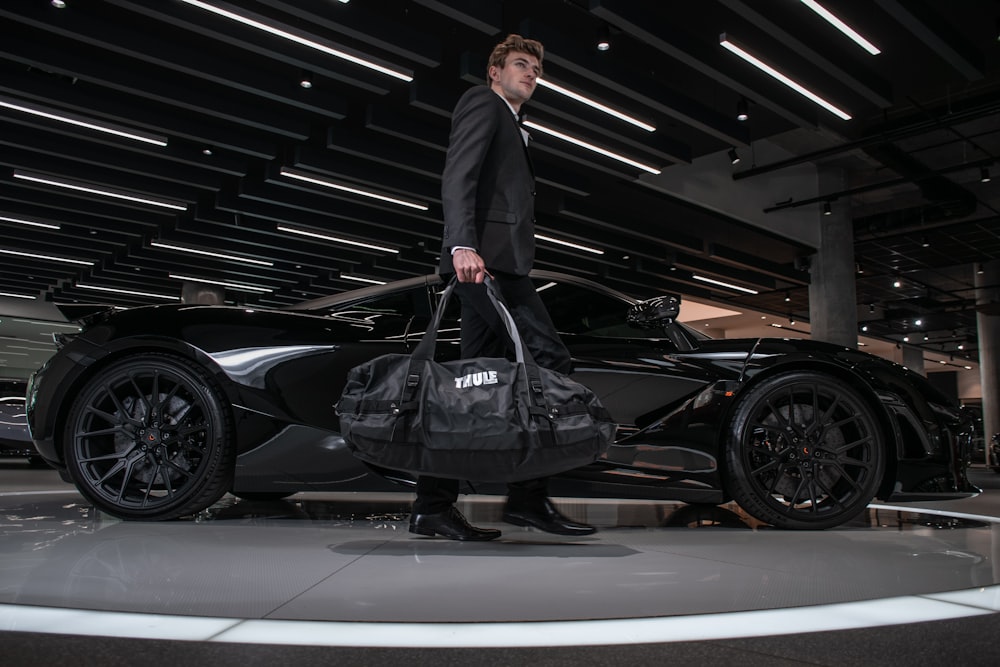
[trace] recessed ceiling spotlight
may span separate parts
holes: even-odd
[[[312,78],[311,74],[309,72],[303,71],[300,77],[299,85],[305,89],[310,89],[313,87]]]
[[[609,26],[605,23],[598,29],[598,36],[596,44],[596,48],[601,52],[607,51],[611,48],[610,33]]]
[[[60,9],[64,9],[66,6],[66,2],[63,0],[50,0],[50,4],[55,8]]]

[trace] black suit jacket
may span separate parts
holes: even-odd
[[[534,229],[534,174],[520,128],[505,101],[487,86],[477,86],[464,93],[454,109],[448,150],[442,180],[444,227],[440,268],[441,273],[454,272],[450,250],[454,245],[476,248],[490,270],[526,276],[533,266],[535,250]]]

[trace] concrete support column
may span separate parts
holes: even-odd
[[[902,345],[902,365],[914,372],[926,377],[926,372],[924,362],[923,349],[907,345]]]
[[[181,302],[185,304],[212,305],[216,305],[223,304],[225,300],[225,292],[224,288],[217,286],[187,281],[182,284]]]
[[[842,205],[831,204],[831,215],[824,215],[822,207],[818,207],[816,213],[819,217],[820,239],[817,253],[812,257],[810,269],[811,279],[809,291],[811,337],[816,340],[822,340],[852,348],[857,348],[858,332],[858,322],[856,298],[853,224],[845,201]],[[842,170],[824,170],[819,177],[821,192],[842,191],[846,185]]]
[[[992,433],[1000,432],[1000,260],[982,263],[982,273],[976,272],[974,276],[976,289],[977,323],[984,431],[984,436],[988,445]]]

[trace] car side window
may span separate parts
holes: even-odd
[[[562,333],[607,337],[637,338],[654,336],[639,329],[631,327],[627,322],[627,315],[630,304],[613,296],[570,283],[557,283],[536,279],[535,283],[540,297],[548,310],[558,331]]]
[[[662,331],[647,331],[631,327],[626,321],[630,304],[613,296],[585,287],[569,283],[557,283],[539,279],[534,280],[540,297],[548,310],[558,331],[562,333],[606,337],[635,338],[659,338],[663,336]],[[458,297],[451,297],[438,333],[440,341],[459,341],[460,306]]]
[[[334,306],[324,313],[328,317],[369,331],[368,338],[403,341],[407,336],[421,335],[430,319],[431,312],[425,285],[419,285],[413,288]]]

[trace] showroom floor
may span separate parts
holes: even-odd
[[[406,531],[409,494],[301,494],[280,502],[248,502],[229,496],[194,519],[163,523],[120,522],[98,513],[51,470],[32,469],[18,461],[0,461],[0,650],[5,665],[32,664],[83,664],[289,664],[586,665],[649,664],[846,665],[999,664],[1000,638],[1000,476],[979,467],[971,476],[986,492],[975,499],[910,506],[872,506],[860,519],[834,530],[810,532],[772,530],[733,507],[711,508],[645,501],[557,499],[567,515],[599,526],[598,534],[574,540],[501,523],[498,497],[466,496],[459,506],[474,524],[505,531],[494,543],[462,543],[412,536]]]

